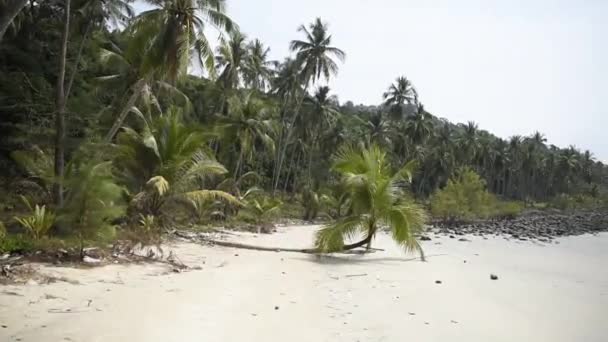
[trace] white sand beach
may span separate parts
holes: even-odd
[[[166,265],[112,265],[90,269],[40,266],[42,272],[77,280],[79,284],[60,282],[44,285],[0,286],[0,341],[104,341],[203,341],[207,342],[226,341],[307,341],[494,341],[586,341],[608,341],[608,233],[557,239],[558,244],[539,244],[532,242],[468,236],[469,243],[441,236],[422,242],[429,262],[422,262],[402,253],[386,235],[379,236],[374,246],[386,250],[369,255],[341,255],[320,257],[295,253],[278,253],[203,246],[182,242],[170,245],[184,263],[203,268],[183,273],[167,272]],[[266,246],[305,247],[311,246],[314,226],[292,226],[271,235],[245,235],[238,240]],[[490,280],[490,274],[498,275],[498,280]]]

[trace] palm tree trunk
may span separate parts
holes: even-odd
[[[11,23],[12,23],[14,19],[25,6],[29,0],[8,0],[5,4],[3,11],[0,15],[0,44],[2,41],[2,39]]]
[[[235,180],[238,179],[239,173],[241,166],[243,158],[243,152],[242,149],[239,153],[239,155],[234,172],[234,178]]]
[[[287,129],[287,133],[283,148],[281,150],[279,157],[277,168],[277,177],[275,185],[275,190],[278,186],[281,170],[284,160],[289,140],[290,140],[295,130],[295,124],[296,120],[299,115],[302,104],[306,96],[308,87],[310,82],[306,81],[306,85],[303,91],[303,93],[300,99],[296,104],[294,113],[295,113],[291,123]]]
[[[122,125],[126,117],[132,108],[135,104],[141,93],[146,84],[146,79],[139,79],[133,87],[133,92],[130,97],[125,106],[115,121],[113,125],[104,140],[107,143],[111,142],[114,137]]]
[[[82,56],[83,49],[85,44],[88,39],[89,32],[92,25],[89,21],[86,25],[86,28],[79,47],[77,55],[67,86],[65,93],[66,103],[70,95],[73,83],[78,70],[78,67],[80,63]]]
[[[69,23],[70,17],[70,12],[71,0],[65,0],[64,19],[64,26],[62,34],[62,43],[60,52],[59,69],[59,73],[57,81],[56,92],[55,137],[54,172],[55,180],[53,186],[53,192],[55,204],[59,207],[63,207],[63,189],[65,142],[65,113],[66,107],[65,84],[65,77],[68,41],[70,25]]]

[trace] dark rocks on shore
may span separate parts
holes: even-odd
[[[572,213],[551,211],[547,212],[536,211],[527,213],[513,220],[491,220],[449,224],[442,222],[435,222],[434,227],[436,231],[447,235],[451,238],[455,238],[455,235],[469,234],[478,236],[491,235],[502,235],[523,241],[530,240],[535,240],[548,243],[554,238],[563,236],[580,235],[588,233],[592,234],[608,231],[608,211],[602,210],[589,210]]]

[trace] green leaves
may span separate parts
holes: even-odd
[[[423,230],[426,217],[423,209],[417,204],[409,199],[406,192],[397,182],[410,182],[416,162],[410,162],[396,172],[392,172],[385,152],[376,145],[370,147],[362,150],[349,146],[341,148],[335,158],[334,169],[341,173],[350,202],[350,215],[324,227],[317,233],[316,246],[323,251],[338,251],[344,248],[344,239],[352,238],[359,233],[369,239],[369,244],[382,225],[386,225],[391,231],[393,239],[407,251],[417,251],[423,256],[422,251],[415,237]]]
[[[25,196],[20,196],[23,202],[31,212],[30,216],[14,217],[14,220],[18,222],[22,227],[26,229],[33,239],[37,240],[45,236],[53,225],[55,221],[55,215],[52,211],[48,210],[45,205],[40,206],[37,204],[33,207]],[[4,226],[0,227],[4,229]],[[1,232],[5,234],[5,231]]]

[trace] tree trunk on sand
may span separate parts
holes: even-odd
[[[62,43],[59,64],[59,74],[57,80],[56,92],[55,137],[54,172],[55,179],[53,186],[53,192],[55,204],[59,207],[63,207],[63,189],[65,142],[65,113],[66,107],[65,84],[65,79],[68,39],[70,26],[70,12],[71,0],[65,0],[64,19],[64,26],[62,34]]]
[[[265,247],[226,241],[216,240],[199,237],[201,241],[225,247],[226,247],[263,251],[278,252],[292,252],[310,254],[320,254],[325,253],[315,248],[303,249],[286,248],[270,247]],[[341,251],[334,251],[337,252],[342,252],[350,250],[370,244],[372,236],[369,236],[358,242],[344,246]],[[174,235],[191,240],[195,239],[191,236],[175,230]],[[368,253],[380,249],[371,249],[371,247],[366,249]]]
[[[122,125],[126,117],[132,108],[135,104],[146,84],[145,79],[139,79],[133,87],[133,92],[124,108],[123,108],[104,140],[107,143],[111,142],[114,137]]]
[[[5,5],[0,16],[0,44],[2,41],[2,39],[11,23],[12,23],[14,19],[25,6],[29,0],[8,0]]]

